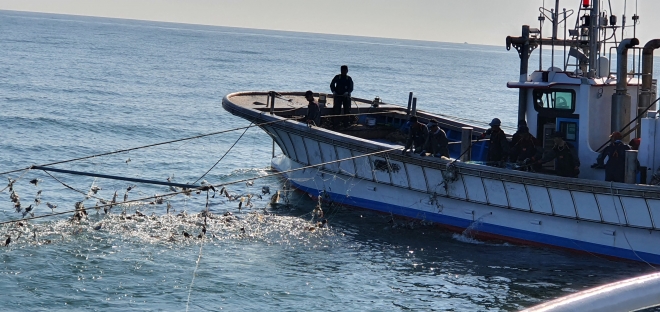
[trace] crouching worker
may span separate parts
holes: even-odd
[[[429,131],[429,134],[425,144],[423,150],[419,155],[423,157],[427,155],[427,152],[436,157],[445,157],[449,158],[448,143],[449,143],[446,134],[439,126],[436,120],[432,119],[427,126]]]
[[[418,119],[415,115],[409,118],[410,126],[407,141],[402,154],[406,154],[407,150],[413,150],[414,153],[420,153],[424,148],[424,146],[429,134],[429,131],[426,125],[418,121]]]
[[[307,90],[304,97],[308,100],[307,115],[301,120],[311,126],[320,126],[320,108],[318,102],[314,98],[312,90]]]
[[[557,159],[556,174],[559,176],[566,177],[577,178],[580,172],[579,168],[580,166],[580,162],[575,149],[570,143],[564,141],[564,135],[560,132],[555,132],[553,135],[554,142],[555,144],[552,150],[547,153],[542,159],[538,161],[539,164],[546,163]]]
[[[542,154],[538,146],[538,140],[530,134],[527,126],[521,126],[516,134],[518,135],[515,145],[512,141],[510,160],[513,162],[526,165],[523,168],[527,170],[533,169],[534,172],[540,169],[535,167],[538,166],[537,161],[541,159]]]

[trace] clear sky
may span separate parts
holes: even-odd
[[[11,10],[122,18],[197,24],[351,35],[451,42],[464,42],[503,46],[507,35],[519,35],[522,23],[537,27],[538,8],[544,0],[326,0],[322,1],[316,0],[0,0],[0,10]],[[640,19],[640,30],[637,35],[643,45],[649,39],[660,38],[660,20],[652,16],[660,12],[660,0],[628,0],[627,5],[628,26],[632,24],[632,16],[637,8]],[[620,26],[626,0],[611,0],[614,13],[618,16]],[[560,8],[576,8],[582,0],[561,0]],[[625,37],[633,37],[632,27]],[[545,0],[546,5],[554,4],[553,0]],[[576,20],[571,16],[568,24],[573,24]],[[551,30],[546,20],[545,30]],[[546,37],[551,33],[543,31]],[[608,0],[603,3],[608,7]]]

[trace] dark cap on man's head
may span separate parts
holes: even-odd
[[[307,90],[309,91],[306,91],[305,95],[306,99],[308,97],[313,97],[313,92],[311,90]]]
[[[528,127],[523,125],[524,126],[520,126],[519,131],[519,132],[524,134],[525,133],[529,133],[529,129]]]

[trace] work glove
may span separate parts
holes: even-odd
[[[524,158],[523,164],[526,165],[530,164],[532,161],[530,158],[526,158],[525,160]]]

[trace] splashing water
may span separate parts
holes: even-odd
[[[456,233],[452,235],[453,238],[459,241],[472,244],[484,244],[484,242],[478,240],[474,237],[478,234],[478,227],[483,223],[483,219],[487,216],[493,215],[491,213],[487,213],[478,218],[474,221],[460,234]]]

